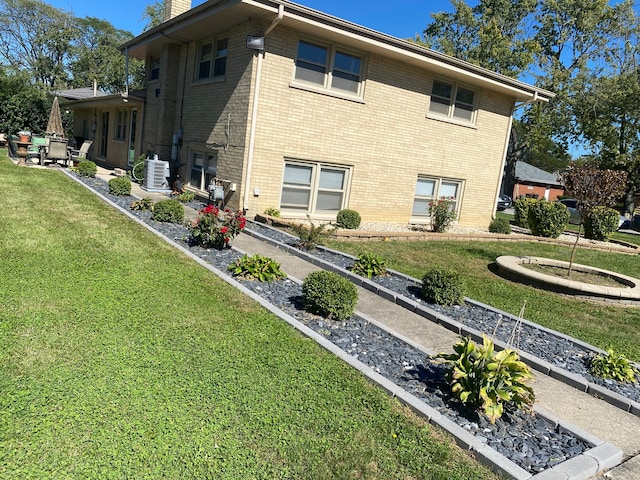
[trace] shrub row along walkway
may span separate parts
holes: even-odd
[[[608,473],[606,478],[617,480],[632,480],[640,478],[637,473],[640,469],[640,437],[637,433],[640,429],[640,418],[619,409],[549,377],[536,373],[533,387],[536,394],[536,408],[546,411],[557,418],[574,425],[592,435],[616,446],[623,450],[626,462]],[[358,311],[364,316],[372,319],[427,350],[435,352],[450,351],[452,346],[458,339],[454,333],[373,293],[359,287]],[[283,270],[292,277],[302,279],[318,268],[310,263],[247,235],[243,234],[234,239],[234,247],[250,254],[257,254],[272,258],[281,264]],[[158,196],[142,190],[135,183],[131,194],[141,197],[151,197]],[[558,473],[540,478],[586,478],[576,471],[565,476],[557,477]],[[111,178],[109,172],[100,171],[100,175],[107,180]],[[187,211],[187,217],[195,218],[195,211]]]

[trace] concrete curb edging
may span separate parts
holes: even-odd
[[[73,176],[65,172],[70,177],[95,194],[102,200],[142,226],[217,276],[228,284],[236,288],[297,330],[362,373],[369,379],[434,425],[451,434],[459,447],[469,450],[474,453],[478,460],[494,470],[517,480],[542,480],[564,478],[568,480],[586,480],[599,472],[617,465],[622,461],[623,453],[618,447],[604,442],[568,424],[550,421],[595,446],[580,455],[559,464],[534,476],[501,454],[478,439],[451,420],[381,375],[311,329],[276,307],[229,276],[139,219],[130,212],[112,202],[108,198],[92,189]],[[401,337],[369,318],[357,312],[356,315],[375,324],[404,341],[418,348],[416,344],[405,337]],[[536,412],[547,419],[545,411]],[[290,276],[291,280],[301,284],[300,280]],[[246,253],[238,249],[234,249],[240,253]]]
[[[244,232],[254,237],[286,252],[299,257],[321,268],[335,272],[349,279],[356,284],[425,318],[444,327],[460,336],[468,336],[477,342],[482,341],[482,332],[467,326],[429,308],[424,305],[375,283],[366,278],[356,275],[345,269],[325,262],[321,259],[296,248],[266,237],[255,231],[251,231],[250,227]],[[608,403],[624,411],[640,416],[640,403],[634,401],[589,381],[583,377],[556,366],[525,352],[519,351],[520,358],[532,368],[581,391],[600,397]],[[564,334],[536,324],[521,318],[521,322],[557,336],[595,353],[605,353],[604,350]],[[514,320],[518,319],[513,315],[469,298],[465,297],[465,301]],[[389,269],[393,274],[419,285],[419,280],[393,270]],[[495,346],[500,349],[504,349],[508,346],[502,341],[494,339]],[[324,247],[326,251],[355,259],[353,256]],[[274,228],[267,225],[261,224],[265,228]]]

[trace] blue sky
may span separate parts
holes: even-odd
[[[408,38],[422,32],[430,21],[430,13],[451,10],[450,0],[297,0],[298,3],[376,30],[402,38]],[[107,20],[116,27],[137,34],[141,33],[144,23],[141,19],[146,5],[155,3],[155,0],[109,0],[105,1],[85,0],[45,0],[45,2],[64,10],[72,12],[77,17],[91,16]],[[192,0],[192,7],[206,2],[204,0]]]

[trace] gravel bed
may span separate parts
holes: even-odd
[[[272,304],[323,336],[383,376],[411,393],[459,425],[527,471],[535,474],[582,453],[593,446],[563,429],[556,427],[540,417],[529,415],[519,411],[508,410],[493,425],[484,417],[466,408],[449,394],[442,365],[430,359],[428,355],[398,339],[376,326],[357,317],[341,322],[328,321],[322,317],[303,311],[301,286],[289,279],[268,283],[253,282],[237,279],[245,286]],[[232,249],[221,250],[207,249],[190,245],[188,229],[182,225],[152,221],[149,211],[131,211],[131,213],[164,235],[180,244],[221,271],[226,273],[228,265],[240,257],[240,253]],[[128,210],[134,198],[126,196],[119,197],[109,194],[107,185],[103,180],[78,177],[83,182],[118,205]],[[290,243],[292,237],[286,235],[282,239]],[[259,229],[259,225],[251,223],[249,227]],[[268,229],[275,235],[279,235],[279,231]],[[414,283],[410,288],[416,288]]]
[[[640,402],[640,383],[632,384],[624,383],[611,379],[603,379],[590,374],[587,367],[589,359],[593,356],[594,352],[563,337],[538,328],[534,325],[521,323],[517,328],[517,336],[514,346],[520,350],[527,352],[556,366],[583,377],[589,382],[600,385],[633,401]],[[461,306],[445,307],[428,303],[420,298],[420,284],[419,280],[393,274],[388,276],[374,277],[372,281],[465,325],[488,334],[501,341],[508,342],[516,328],[516,322],[513,318],[468,302]],[[296,244],[297,238],[280,231],[255,222],[250,222],[247,226],[258,233],[281,243],[292,246]],[[312,254],[324,261],[349,269],[353,263],[353,257],[320,247]]]

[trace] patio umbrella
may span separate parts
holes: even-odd
[[[57,95],[54,99],[51,110],[47,127],[46,134],[60,136],[64,136],[64,132],[62,122],[58,98]]]

